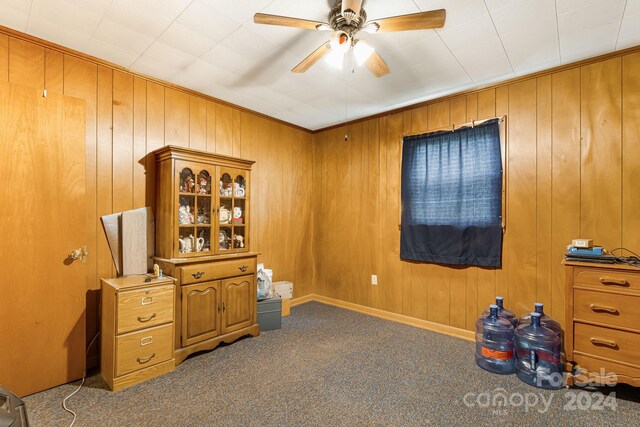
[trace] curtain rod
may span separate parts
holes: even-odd
[[[503,116],[495,117],[479,120],[473,120],[469,122],[458,125],[452,124],[454,125],[439,128],[431,130],[427,132],[422,131],[420,132],[403,135],[403,138],[406,137],[429,134],[430,133],[444,131],[454,131],[457,129],[461,129],[467,127],[474,127],[475,125],[479,125],[490,120],[499,119],[501,124],[504,121],[506,117],[504,114]]]

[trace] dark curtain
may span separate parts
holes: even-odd
[[[451,131],[436,132],[404,138],[402,157],[402,218],[400,255],[402,259],[448,264],[487,266],[499,267],[501,263],[502,237],[502,172],[499,119],[494,119],[478,125]]]

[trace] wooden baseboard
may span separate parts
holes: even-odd
[[[411,317],[378,309],[368,307],[316,294],[311,294],[290,300],[292,307],[313,301],[346,309],[411,326],[436,332],[470,341],[475,341],[475,336],[474,332],[450,326]]]
[[[290,306],[292,307],[306,303],[312,301],[314,301],[315,294],[309,294],[302,297],[294,298],[290,300]]]

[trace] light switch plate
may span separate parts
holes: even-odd
[[[373,285],[377,285],[377,275],[372,275],[371,278],[371,284]]]

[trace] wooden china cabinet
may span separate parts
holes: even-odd
[[[249,251],[250,237],[250,173],[252,161],[174,146],[167,146],[154,151],[156,166],[156,261],[165,274],[174,277],[178,286],[175,307],[175,359],[177,365],[194,352],[212,349],[222,342],[231,342],[245,335],[259,336],[257,320],[256,262],[257,254]]]

